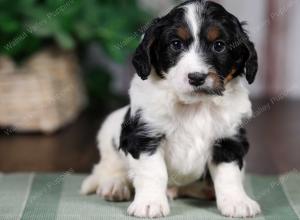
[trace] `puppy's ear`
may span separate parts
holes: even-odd
[[[248,36],[246,34],[246,37],[243,42],[243,44],[245,48],[247,51],[247,55],[245,61],[245,72],[246,78],[249,84],[251,84],[254,82],[258,69],[258,58],[256,50],[254,45],[253,42],[250,41]]]
[[[137,73],[141,78],[141,79],[146,80],[149,76],[151,72],[152,67],[151,56],[151,48],[153,44],[156,39],[156,33],[155,33],[158,28],[160,19],[159,18],[155,19],[154,19],[146,31],[142,40],[142,41],[136,50],[133,57],[132,62],[132,63],[135,68]]]
[[[238,37],[237,41],[242,48],[242,52],[243,66],[244,70],[243,71],[249,84],[251,84],[254,82],[258,69],[258,58],[256,50],[253,42],[251,42],[248,35],[242,26],[246,24],[244,23],[240,23],[237,18],[234,19],[237,26],[237,28]]]

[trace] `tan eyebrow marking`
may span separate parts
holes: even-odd
[[[221,32],[220,34],[220,30],[219,28],[215,26],[210,26],[212,27],[209,27],[207,34],[207,36],[208,40],[212,42],[213,41],[215,41],[218,37],[219,39]]]
[[[189,30],[187,30],[189,29],[183,26],[182,26],[178,28],[177,31],[178,36],[183,40],[187,40],[192,37],[191,36],[191,35]]]

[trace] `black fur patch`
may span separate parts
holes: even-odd
[[[213,149],[213,162],[217,164],[224,162],[228,163],[231,162],[236,161],[241,169],[243,168],[243,163],[245,155],[248,153],[249,147],[249,143],[246,136],[246,132],[245,129],[240,129],[238,134],[232,138],[222,139],[216,142]]]
[[[142,112],[141,110],[136,112],[135,115],[131,116],[131,109],[129,109],[126,114],[122,127],[120,139],[120,145],[119,149],[123,150],[127,156],[128,153],[132,155],[133,158],[138,159],[142,153],[147,153],[151,155],[154,154],[159,145],[164,137],[164,135],[160,133],[154,134],[152,130],[150,133],[150,126],[143,121],[141,117]]]

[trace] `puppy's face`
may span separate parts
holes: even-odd
[[[154,20],[146,32],[142,42],[137,49],[133,59],[133,63],[139,76],[144,80],[148,78],[151,72],[155,72],[162,80],[167,80],[170,86],[182,101],[189,100],[196,100],[204,95],[222,95],[225,89],[225,85],[237,76],[245,75],[250,84],[254,81],[257,70],[257,55],[253,44],[249,39],[238,19],[224,9],[221,5],[212,2],[197,0],[191,0],[176,7],[165,17]]]

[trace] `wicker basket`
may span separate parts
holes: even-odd
[[[32,57],[19,68],[16,67],[13,61],[6,57],[0,57],[0,127],[12,127],[17,131],[35,132],[39,131],[47,133],[51,133],[57,130],[63,126],[71,122],[76,118],[86,105],[86,98],[84,88],[79,74],[80,70],[76,57],[72,53],[59,51],[53,49],[49,49],[37,54]]]

